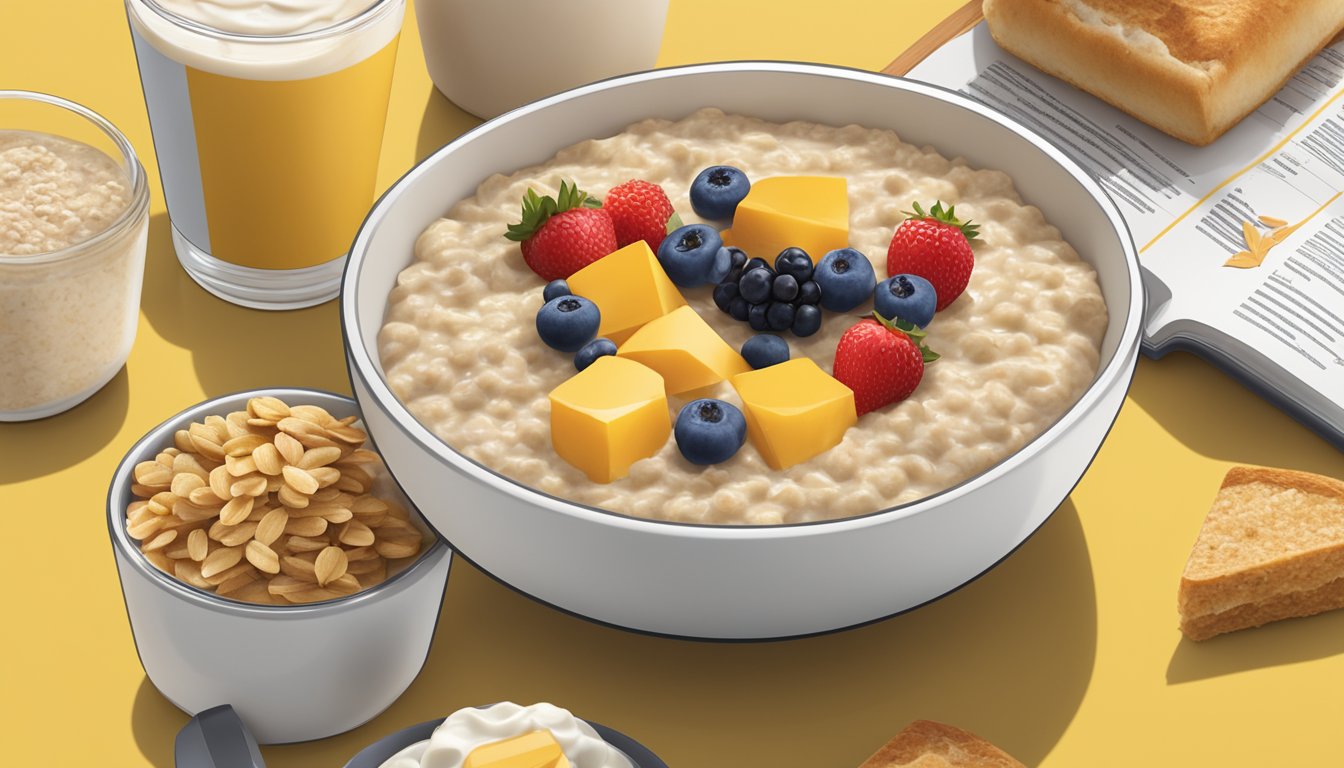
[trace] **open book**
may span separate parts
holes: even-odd
[[[948,43],[912,70],[909,77],[958,90],[1005,113],[1049,139],[1095,175],[1119,207],[1138,247],[1149,298],[1142,349],[1154,359],[1175,348],[1194,351],[1232,375],[1344,450],[1344,192],[1344,42],[1336,41],[1299,71],[1276,96],[1211,145],[1200,149],[1173,139],[1068,84],[1044,74],[996,46],[984,23]]]

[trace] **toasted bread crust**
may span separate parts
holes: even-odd
[[[908,725],[862,764],[859,768],[903,768],[907,766],[922,768],[1026,768],[1022,764],[989,742],[971,733],[955,727],[931,721],[919,720]]]
[[[1278,620],[1309,616],[1344,607],[1344,577],[1340,577],[1314,590],[1288,593],[1259,602],[1244,604],[1221,613],[1192,617],[1181,617],[1181,630],[1188,639],[1199,641],[1221,634],[1241,629],[1257,627]]]
[[[1194,145],[1208,144],[1272,96],[1303,65],[1344,28],[1344,4],[1334,0],[985,0],[984,11],[991,33],[1000,46],[1046,72],[1087,91],[1156,128]]]
[[[1305,616],[1344,606],[1344,481],[1295,470],[1256,467],[1233,467],[1225,476],[1190,555],[1177,592],[1182,631],[1192,640],[1204,639],[1223,632],[1260,625],[1277,619]]]
[[[1291,488],[1323,496],[1344,499],[1344,481],[1318,474],[1288,469],[1247,466],[1234,466],[1226,473],[1220,489],[1257,482],[1261,482],[1286,488]]]

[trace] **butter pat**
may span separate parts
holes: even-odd
[[[463,762],[462,768],[570,768],[571,765],[565,756],[560,745],[549,730],[540,730],[480,746],[472,751]]]
[[[634,360],[658,372],[663,378],[667,394],[674,395],[714,384],[751,369],[739,353],[729,345],[689,306],[683,306],[647,323],[618,348],[618,355]]]
[[[625,476],[635,461],[654,455],[666,444],[672,428],[663,378],[655,371],[633,360],[615,356],[604,356],[550,392],[552,444],[557,454],[582,471],[594,482],[607,483]]]
[[[849,212],[846,178],[837,177],[803,176],[781,176],[762,179],[754,183],[734,213],[732,229],[722,233],[724,243],[741,248],[748,254],[772,262],[779,252],[789,247],[803,248],[817,262],[829,251],[847,247]]]
[[[857,422],[853,391],[820,369],[810,358],[796,358],[763,369],[746,372],[733,377],[731,383],[743,401],[749,439],[770,467],[780,470],[814,457],[838,444],[847,430]]]
[[[641,240],[613,252],[573,274],[567,280],[571,291],[594,302],[602,313],[597,335],[609,338],[619,345],[646,323],[686,304],[684,297],[667,276],[652,250]]]

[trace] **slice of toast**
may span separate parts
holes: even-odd
[[[1294,470],[1236,466],[1228,472],[1199,533],[1181,579],[1178,596],[1181,631],[1192,640],[1201,640],[1234,630],[1258,626],[1284,618],[1307,616],[1344,606],[1344,481]]]
[[[920,720],[913,722],[901,731],[862,764],[859,768],[1026,768],[1022,764],[992,744],[973,734],[955,727],[931,721]]]

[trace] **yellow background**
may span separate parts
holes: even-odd
[[[1159,362],[1143,361],[1109,440],[1072,496],[1035,537],[998,569],[938,603],[896,619],[838,635],[781,643],[722,645],[656,639],[603,628],[546,609],[455,562],[431,659],[408,693],[379,718],[351,733],[316,743],[264,750],[270,766],[336,766],[366,743],[400,727],[484,702],[550,700],[640,738],[676,768],[855,766],[911,718],[939,719],[981,733],[1028,763],[1046,766],[1338,765],[1339,702],[1344,685],[1344,611],[1191,644],[1176,631],[1175,588],[1186,554],[1223,472],[1232,461],[1271,464],[1342,475],[1341,454],[1204,363],[1183,354]],[[0,586],[5,614],[0,620],[0,751],[5,765],[170,766],[173,735],[186,719],[146,682],[135,655],[103,520],[108,477],[124,450],[150,426],[207,396],[261,385],[302,385],[347,390],[335,305],[273,315],[228,305],[204,293],[182,273],[172,253],[134,58],[121,6],[111,0],[5,0],[0,6],[0,85],[59,93],[98,110],[126,132],[151,171],[154,212],[139,338],[127,367],[105,390],[71,412],[41,422],[0,426]],[[660,64],[743,58],[789,58],[879,69],[962,0],[828,0],[824,2],[673,0]],[[386,186],[418,159],[476,122],[432,91],[410,16],[399,54],[380,177]]]

